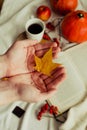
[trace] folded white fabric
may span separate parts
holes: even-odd
[[[6,52],[6,51],[12,44],[18,35],[24,31],[25,31],[25,25],[28,19],[31,18],[32,14],[33,15],[35,16],[36,12],[35,14],[36,10],[35,10],[38,5],[44,2],[44,0],[40,1],[28,0],[23,1],[19,0],[11,1],[13,0],[5,0],[3,6],[1,13],[0,20],[0,54],[2,54]],[[45,3],[46,5],[46,0]]]
[[[24,104],[24,109],[27,108],[26,114],[22,120],[22,124],[16,117],[12,117],[10,111],[9,112],[5,112],[6,110],[5,108],[4,115],[3,113],[1,114],[3,108],[0,108],[0,130],[24,130],[28,129],[33,130],[59,130],[87,130],[87,97],[85,97],[85,98],[82,102],[71,108],[68,114],[68,117],[65,123],[58,128],[57,123],[56,121],[55,124],[53,119],[44,118],[42,121],[39,122],[37,121],[35,116],[32,115],[36,113],[35,112],[35,111],[38,107],[37,108],[38,104],[31,104],[31,105],[24,103],[17,102],[17,105],[23,106],[21,105]],[[41,4],[45,4],[49,6],[48,1],[44,0],[37,0],[39,1],[31,0],[23,0],[25,1],[19,0],[4,0],[3,8],[2,9],[0,19],[0,54],[2,54],[6,52],[7,50],[12,44],[16,38],[21,32],[25,31],[25,24],[28,19],[33,15],[35,15],[36,7],[37,7]],[[77,8],[78,9],[80,9],[87,10],[87,1],[85,0],[79,0],[79,4]],[[12,110],[16,105],[16,103],[13,104],[9,110]],[[13,124],[10,123],[13,121]],[[56,124],[55,125],[55,126],[52,125]],[[10,117],[9,115],[10,112]],[[6,118],[9,117],[8,119]],[[7,108],[9,107],[5,107]],[[32,113],[33,110],[33,114]]]

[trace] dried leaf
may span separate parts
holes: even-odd
[[[42,58],[40,58],[36,56],[35,57],[35,64],[36,62],[35,70],[36,70],[43,73],[44,74],[48,75],[49,77],[51,75],[51,71],[55,69],[57,67],[61,65],[57,63],[54,63],[52,60],[52,48],[50,48],[45,54]]]
[[[36,64],[35,69],[40,72],[40,71],[42,67],[42,63],[40,58],[36,56],[35,55],[35,60]]]

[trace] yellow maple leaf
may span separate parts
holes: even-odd
[[[40,58],[35,55],[35,60],[36,66],[34,67],[35,69],[36,70],[43,73],[44,74],[48,75],[49,77],[51,75],[51,71],[55,69],[57,67],[61,65],[57,63],[54,63],[52,60],[52,48],[50,48],[44,55],[42,58]]]

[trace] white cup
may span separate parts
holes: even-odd
[[[26,29],[27,38],[34,40],[37,40],[39,43],[41,41],[45,30],[45,23],[41,20],[37,18],[32,18],[28,20],[25,27]]]

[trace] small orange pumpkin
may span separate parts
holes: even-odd
[[[76,8],[78,4],[78,0],[50,0],[51,5],[54,11],[59,14],[61,15],[65,15],[70,12],[74,10],[76,9],[74,8]]]
[[[61,24],[61,30],[62,34],[65,38],[66,39],[71,42],[74,42],[81,43],[85,41],[87,41],[87,12],[80,10],[76,10],[78,11],[74,11],[66,15],[63,20]]]

